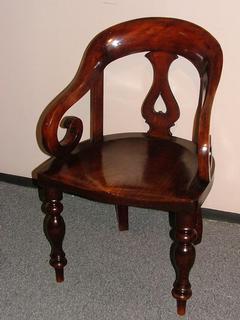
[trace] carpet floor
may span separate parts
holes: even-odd
[[[65,269],[65,281],[59,285],[55,281],[54,271],[48,264],[50,249],[42,229],[43,214],[41,213],[37,190],[0,182],[0,287],[1,291],[0,302],[0,320],[7,320],[121,320],[170,320],[174,319],[207,320],[240,320],[240,225],[217,221],[204,220],[204,234],[202,243],[196,246],[196,260],[190,276],[193,294],[187,305],[187,314],[182,317],[177,316],[175,300],[170,294],[175,276],[169,257],[170,245],[168,215],[157,211],[130,207],[130,231],[121,232],[117,230],[114,206],[89,201],[66,194],[63,200],[64,208],[63,215],[66,225],[66,233],[64,244],[68,264]]]

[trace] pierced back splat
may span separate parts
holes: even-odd
[[[168,78],[168,73],[171,63],[179,57],[175,54],[160,51],[158,52],[150,52],[145,55],[148,58],[152,65],[154,73],[153,78],[153,82],[151,87],[143,103],[142,108],[142,116],[144,117],[150,128],[147,135],[153,136],[162,137],[166,138],[172,135],[170,129],[178,119],[180,115],[179,107],[171,90],[169,85]],[[154,106],[160,94],[166,106],[166,111],[165,113],[161,111],[158,112],[154,110]]]

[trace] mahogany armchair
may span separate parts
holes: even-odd
[[[115,204],[118,221],[119,230],[128,230],[128,206],[135,206],[158,209],[169,212],[171,220],[173,244],[171,249],[173,263],[176,273],[176,279],[173,285],[172,294],[177,301],[177,310],[180,315],[185,314],[186,302],[192,295],[189,274],[195,258],[195,250],[194,245],[201,242],[202,232],[202,224],[201,207],[213,184],[214,160],[211,153],[210,128],[210,119],[212,104],[221,74],[222,64],[222,52],[219,44],[214,37],[201,27],[186,21],[169,18],[142,18],[118,24],[98,34],[90,43],[85,52],[77,74],[69,85],[51,102],[43,114],[40,121],[42,145],[51,158],[34,170],[34,174],[45,196],[43,209],[46,214],[44,221],[44,228],[51,246],[50,265],[55,268],[57,282],[64,281],[63,270],[67,262],[62,246],[65,230],[65,225],[61,213],[63,209],[61,202],[63,192],[68,192],[97,201]],[[142,115],[149,126],[148,133],[129,133],[103,136],[103,80],[104,68],[116,59],[139,52],[146,52],[146,56],[152,65],[154,73],[152,85],[142,105]],[[171,64],[179,55],[186,58],[197,68],[200,79],[200,93],[193,126],[192,141],[172,136],[170,129],[178,119],[180,115],[179,107],[170,88],[168,80],[168,71]],[[83,126],[82,122],[79,118],[71,116],[63,118],[66,111],[76,102],[85,95],[90,90],[90,112],[91,116],[90,131],[90,139],[80,142]],[[154,110],[154,105],[160,94],[166,105],[166,112],[158,112]],[[59,142],[57,132],[60,124],[67,129],[65,137]],[[131,157],[134,152],[134,163]]]

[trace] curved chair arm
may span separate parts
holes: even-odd
[[[212,108],[212,101],[207,101],[206,99],[206,101],[202,107],[202,111],[200,117],[199,125],[198,140],[198,160],[199,174],[199,178],[203,181],[208,183],[212,178],[212,152],[211,147],[210,124],[210,115],[208,110]]]
[[[103,64],[102,51],[95,52],[91,44],[86,50],[81,62],[80,66],[74,78],[70,84],[49,104],[45,110],[41,120],[41,141],[45,151],[51,155],[58,157],[62,157],[68,154],[76,147],[80,140],[82,135],[83,127],[82,121],[79,118],[70,116],[63,118],[64,115],[69,108],[86,94],[100,75],[103,69],[102,62]],[[59,126],[68,129],[63,139],[60,142],[57,135]]]
[[[201,77],[201,83],[199,103],[198,112],[199,112],[198,119],[195,119],[196,140],[198,147],[198,155],[199,177],[202,181],[207,182],[207,183],[212,180],[212,174],[213,176],[212,167],[213,163],[211,145],[210,126],[210,122],[212,106],[214,98],[220,77],[222,69],[222,55],[218,55],[218,57],[212,65],[208,63],[207,70]]]

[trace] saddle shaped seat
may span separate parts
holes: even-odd
[[[54,267],[56,274],[56,279],[59,283],[64,280],[64,267],[67,262],[62,246],[65,230],[65,224],[61,214],[63,207],[61,201],[63,192],[68,192],[97,201],[112,203],[116,208],[119,230],[128,230],[128,206],[135,206],[158,209],[169,212],[172,240],[171,255],[176,274],[176,279],[173,285],[172,294],[177,301],[177,312],[181,315],[185,314],[186,302],[192,295],[189,273],[195,259],[195,245],[201,242],[202,234],[202,224],[201,207],[212,186],[215,163],[212,155],[210,133],[210,118],[213,101],[220,78],[222,66],[222,53],[220,45],[212,35],[202,28],[187,21],[171,18],[142,18],[121,23],[102,31],[91,41],[84,54],[79,68],[73,80],[47,107],[40,118],[38,126],[40,147],[51,157],[33,171],[33,177],[37,179],[39,186],[43,192],[44,230],[51,246],[50,265]],[[143,51],[153,67],[153,81],[141,109],[142,115],[149,127],[146,133],[120,133],[104,136],[103,110],[104,68],[118,58]],[[170,65],[179,56],[184,57],[196,67],[200,78],[199,98],[194,120],[192,139],[188,140],[172,136],[170,129],[180,117],[180,109],[168,83],[168,73]],[[90,91],[90,140],[81,141],[83,122],[75,116],[64,116],[68,109]],[[158,112],[154,110],[155,103],[160,95],[166,106],[166,112]],[[58,135],[59,125],[67,130],[63,139],[59,142]]]

